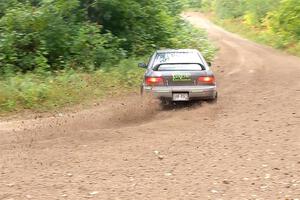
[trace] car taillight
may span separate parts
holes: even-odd
[[[147,77],[145,80],[146,85],[149,86],[160,86],[164,85],[164,81],[162,77]]]
[[[201,76],[203,77],[199,77],[198,80],[198,84],[214,85],[216,84],[216,81],[214,76]]]

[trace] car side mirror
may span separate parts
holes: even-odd
[[[143,63],[140,63],[139,62],[138,67],[143,68],[147,68],[147,64]]]
[[[213,63],[209,62],[207,63],[210,68],[212,65],[212,64]]]

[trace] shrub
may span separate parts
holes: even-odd
[[[61,5],[61,1],[55,1],[56,4],[45,3],[36,8],[28,4],[19,4],[12,8],[6,10],[6,14],[0,19],[0,36],[1,40],[0,47],[0,64],[2,73],[8,68],[14,71],[26,72],[34,70],[38,68],[53,70],[62,69],[66,67],[71,63],[73,68],[79,66],[84,68],[99,67],[102,63],[120,59],[124,53],[119,47],[119,40],[109,33],[101,34],[101,26],[88,22],[77,22],[77,19],[68,12],[75,12],[78,8],[77,1],[73,0],[66,4]]]
[[[86,99],[102,97],[108,95],[112,95],[121,91],[132,90],[138,90],[139,88],[144,70],[137,68],[137,61],[136,57],[131,59],[125,59],[118,63],[105,68],[96,70],[91,73],[82,72],[71,70],[67,70],[54,73],[33,73],[19,74],[12,76],[8,76],[0,78],[0,112],[15,111],[26,109],[31,109],[41,111],[61,107],[59,106],[69,105],[80,102],[82,103]]]

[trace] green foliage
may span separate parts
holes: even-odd
[[[41,69],[50,71],[59,70],[67,68],[84,68],[90,70],[99,68],[105,63],[115,63],[129,55],[142,55],[147,54],[155,49],[184,47],[179,41],[174,42],[174,38],[183,36],[181,34],[188,34],[185,26],[180,18],[180,14],[184,6],[184,2],[180,0],[149,0],[145,1],[135,0],[67,0],[8,0],[0,3],[0,75],[9,72],[26,72]]]
[[[216,12],[219,17],[223,19],[236,18],[242,16],[245,6],[245,0],[215,0],[215,4],[214,2]]]
[[[263,0],[265,1],[257,0],[253,0],[249,1],[246,1],[246,9],[244,12],[244,18],[246,22],[248,25],[257,26],[261,26],[269,12],[278,6],[280,2],[280,0]]]
[[[3,0],[5,1],[0,1],[0,17],[2,17],[5,13],[7,9],[12,7],[16,5],[18,2],[17,0],[11,0],[7,1]]]
[[[199,8],[204,7],[204,1],[208,1],[206,0],[184,0],[186,1],[181,1],[187,6],[185,7],[192,8]]]
[[[116,59],[115,57],[121,55],[118,45],[118,39],[114,37],[109,33],[104,34],[100,34],[101,30],[101,26],[87,22],[78,22],[77,17],[69,12],[77,12],[79,4],[76,0],[68,1],[43,1],[40,7],[36,8],[28,4],[19,4],[11,8],[6,10],[6,14],[0,19],[0,72],[4,72],[8,68],[14,71],[19,71],[24,72],[34,70],[38,68],[55,70],[67,67],[70,62],[73,66],[90,67],[99,66],[103,63],[109,60]],[[82,61],[84,57],[84,64]]]
[[[211,42],[207,40],[207,35],[205,31],[200,29],[196,29],[190,24],[186,22],[182,22],[181,27],[185,27],[174,37],[170,39],[172,39],[173,46],[177,47],[178,48],[186,48],[197,49],[201,51],[205,58],[209,61],[213,59],[216,52],[216,48],[213,46]]]
[[[121,38],[125,39],[121,47],[136,54],[143,54],[152,51],[153,49],[171,45],[169,38],[175,34],[175,29],[179,20],[179,14],[181,11],[183,5],[179,1],[163,0],[149,0],[145,1],[133,0],[125,0],[121,1],[117,0],[98,0],[91,4],[87,4],[86,1],[82,0],[84,6],[90,6],[88,10],[88,15],[90,20],[103,25],[104,29],[110,31],[115,35]]]
[[[299,55],[300,33],[300,7],[299,0],[226,0],[212,0],[209,5],[203,0],[198,0],[203,3],[200,6],[205,7],[210,6],[210,9],[203,9],[206,10],[212,10],[217,16],[219,22],[232,30],[235,30],[251,38],[269,45],[286,50],[295,54]],[[233,27],[237,25],[237,29]],[[232,25],[229,24],[230,21]]]
[[[271,12],[268,17],[269,27],[271,29],[275,32],[279,32],[290,36],[294,36],[296,40],[297,39],[300,40],[300,5],[298,0],[282,0],[280,5],[279,6],[276,10]]]
[[[0,80],[0,113],[12,111],[16,111],[26,109],[31,109],[39,111],[42,111],[76,103],[92,98],[97,98],[115,94],[121,91],[125,92],[125,91],[134,89],[138,90],[144,70],[131,66],[137,66],[137,59],[126,59],[118,64],[114,65],[109,69],[103,70],[104,69],[97,70],[92,73],[79,72],[73,70],[61,71],[55,74],[53,73],[48,74],[34,73],[18,74],[18,75],[3,77]]]

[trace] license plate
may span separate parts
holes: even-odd
[[[189,94],[187,93],[174,93],[173,96],[173,101],[189,101]]]

